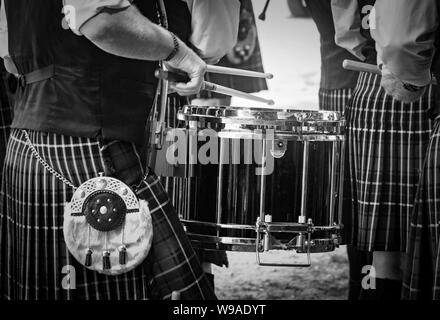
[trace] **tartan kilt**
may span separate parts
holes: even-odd
[[[407,254],[406,268],[404,273],[403,290],[403,298],[414,300],[426,299],[430,300],[433,299],[440,300],[440,192],[440,117],[438,117],[435,122],[422,174],[416,199],[415,206],[411,221]]]
[[[31,140],[39,154],[49,165],[77,186],[102,172],[124,181],[127,185],[136,186],[138,196],[148,202],[152,216],[154,233],[152,246],[149,256],[141,265],[132,271],[119,276],[106,276],[86,269],[70,255],[64,242],[62,226],[64,205],[71,198],[73,191],[45,169],[32,154],[22,131],[14,129],[11,134],[5,162],[1,199],[3,208],[0,214],[0,295],[1,299],[52,300],[100,300],[169,299],[173,291],[179,291],[182,299],[216,299],[213,291],[206,277],[163,188],[158,178],[151,174],[143,180],[145,169],[141,154],[133,144],[115,141],[108,142],[95,139],[63,136],[58,134],[28,131]],[[70,286],[66,286],[66,269],[70,277]]]
[[[352,244],[360,250],[367,251],[406,251],[407,241],[411,215],[414,205],[419,178],[429,141],[431,130],[430,110],[434,104],[434,94],[431,86],[426,93],[418,102],[407,104],[395,100],[384,91],[380,84],[381,76],[368,73],[361,73],[351,101],[347,110],[348,151],[353,215],[351,226],[346,226],[352,229]]]
[[[319,93],[319,106],[320,110],[329,111],[339,112],[344,113],[349,102],[352,96],[353,90],[352,88],[334,89],[328,89],[320,88]]]

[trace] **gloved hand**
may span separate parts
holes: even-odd
[[[395,99],[402,102],[406,103],[410,103],[415,102],[421,98],[426,91],[426,87],[416,87],[405,84],[404,82],[386,69],[384,68],[382,71],[382,75],[381,86],[385,89],[386,93],[390,95]]]
[[[204,79],[204,76],[206,72],[206,63],[192,50],[185,44],[180,40],[178,40],[179,44],[179,49],[176,55],[170,60],[164,63],[170,70],[176,69],[187,73],[191,80],[187,83],[170,83],[169,86],[171,90],[175,91],[182,96],[186,96],[198,94],[201,90]]]

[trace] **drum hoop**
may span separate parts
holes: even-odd
[[[194,106],[188,105],[178,112],[178,119],[184,121],[197,121],[202,120],[215,123],[234,124],[266,125],[281,126],[288,124],[292,126],[305,126],[303,125],[314,126],[332,123],[337,126],[345,126],[345,120],[340,112],[326,111],[304,110],[274,109],[251,108],[237,107],[206,107]]]

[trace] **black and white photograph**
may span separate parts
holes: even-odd
[[[136,302],[165,319],[267,319],[304,301],[318,305],[337,300],[348,304],[377,303],[389,305],[407,300],[440,301],[440,89],[436,80],[440,77],[440,0],[0,0],[0,293],[0,304],[82,302],[93,308],[96,302]]]

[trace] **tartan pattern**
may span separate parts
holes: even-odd
[[[359,250],[370,251],[398,251],[405,252],[406,248],[411,214],[414,204],[418,182],[428,144],[431,131],[431,122],[429,118],[429,112],[433,104],[433,91],[431,86],[426,93],[417,103],[407,104],[396,101],[383,90],[380,85],[380,76],[368,73],[361,73],[347,112],[348,149],[349,155],[353,213],[351,229],[353,233],[352,242]]]
[[[349,102],[352,96],[353,90],[352,88],[336,89],[332,90],[328,89],[320,88],[319,93],[319,104],[320,110],[339,112],[344,113]]]
[[[435,122],[420,182],[415,204],[414,212],[411,221],[406,267],[404,275],[403,290],[402,295],[404,299],[420,300],[423,299],[433,299],[440,300],[440,218],[439,214],[440,210],[440,161],[439,157],[440,147],[440,117],[438,117]]]
[[[31,153],[21,130],[13,130],[9,142],[5,164],[2,191],[2,210],[0,214],[0,297],[4,299],[54,300],[75,299],[99,300],[116,299],[169,299],[173,291],[181,291],[181,299],[215,299],[212,289],[204,274],[179,221],[157,177],[151,174],[137,187],[139,197],[148,201],[153,220],[154,237],[152,249],[147,259],[133,271],[119,276],[105,276],[86,269],[73,258],[68,252],[63,239],[62,222],[64,203],[72,197],[73,190],[65,185],[44,169]],[[129,185],[136,185],[141,180],[144,170],[142,155],[133,144],[118,142],[101,142],[96,139],[63,136],[57,134],[29,131],[30,138],[40,155],[56,170],[77,186],[102,172],[120,179]],[[68,265],[73,266],[76,272],[76,290],[67,290],[62,286],[63,276],[63,267]]]

